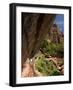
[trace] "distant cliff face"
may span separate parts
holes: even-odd
[[[49,35],[48,35],[50,40],[54,43],[59,43],[63,42],[64,38],[64,36],[63,32],[61,32],[58,26],[59,25],[53,24],[51,28],[50,27]]]
[[[47,14],[32,14],[26,13],[28,14],[22,13],[22,59],[23,63],[27,58],[32,58],[37,51],[39,50],[40,46],[41,43],[46,36],[48,32],[48,30],[50,30],[52,24],[54,19],[55,15],[49,14],[51,15]]]

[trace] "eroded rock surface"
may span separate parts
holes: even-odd
[[[29,14],[31,13],[24,14],[26,13],[22,13],[22,63],[24,63],[25,62],[27,58],[32,58],[37,51],[39,50],[40,46],[41,43],[46,36],[48,32],[48,31],[50,28],[53,22],[55,15],[49,14],[31,14],[33,13]]]

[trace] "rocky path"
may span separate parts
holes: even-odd
[[[32,61],[28,59],[26,62],[26,64],[25,62],[23,68],[22,73],[22,77],[31,77],[36,76],[35,71],[34,73],[33,62]]]

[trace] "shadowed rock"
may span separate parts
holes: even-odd
[[[54,19],[55,15],[51,14],[34,14],[26,13],[28,14],[22,13],[22,63],[24,63],[27,59],[28,57],[29,59],[33,57],[35,53],[39,50],[40,46],[40,44],[41,44],[43,40],[46,36],[48,32],[48,30],[50,30],[52,24]]]

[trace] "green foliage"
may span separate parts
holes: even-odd
[[[58,76],[56,75],[60,75],[60,71],[56,69],[52,71],[51,75]]]
[[[64,53],[64,47],[63,43],[55,43],[51,42],[50,44],[47,40],[44,40],[41,46],[42,51],[47,54],[52,56],[63,57]]]
[[[44,58],[46,57],[39,57],[35,64],[36,69],[45,76],[60,75],[60,72],[59,71],[52,60],[49,60],[49,61]]]

